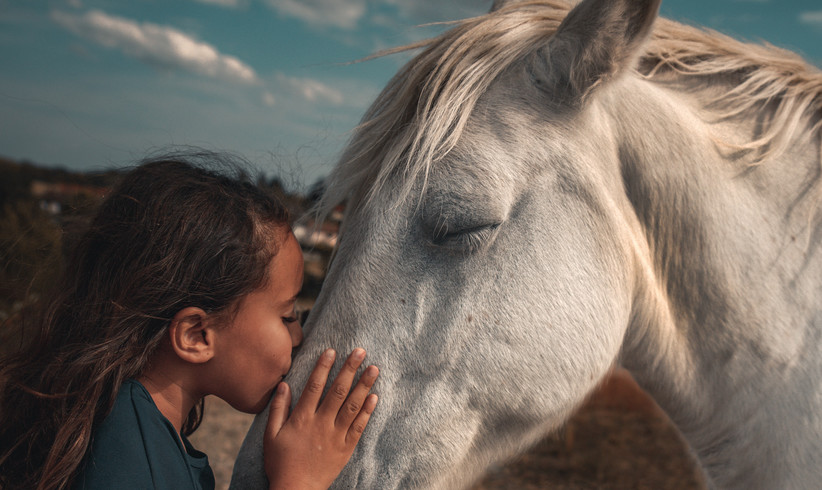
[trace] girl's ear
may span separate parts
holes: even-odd
[[[188,307],[179,311],[173,318],[169,327],[169,337],[172,348],[178,357],[188,362],[197,364],[206,362],[214,356],[214,332],[206,312],[200,308],[194,307]]]

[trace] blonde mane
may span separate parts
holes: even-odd
[[[562,0],[536,0],[510,3],[488,14],[451,23],[455,26],[436,38],[382,52],[379,56],[417,49],[424,49],[394,76],[366,113],[327,183],[328,189],[321,205],[321,211],[347,199],[366,202],[383,188],[391,175],[404,173],[402,194],[408,193],[419,175],[427,176],[432,164],[445,157],[457,142],[477,101],[499,74],[512,64],[540,47],[554,34],[572,6]],[[748,110],[774,103],[775,111],[761,137],[736,147],[761,152],[760,158],[777,154],[785,150],[797,131],[805,131],[804,123],[814,123],[809,134],[816,134],[822,126],[822,72],[806,63],[794,53],[771,46],[744,43],[713,31],[687,26],[660,17],[656,22],[653,36],[640,63],[639,72],[651,79],[664,73],[675,73],[687,76],[735,76],[739,83],[730,85],[727,93],[708,103],[717,109],[719,117],[732,117]]]

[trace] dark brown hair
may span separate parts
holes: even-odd
[[[108,414],[124,379],[138,376],[161,341],[174,314],[187,306],[197,306],[210,313],[231,315],[240,298],[267,283],[266,267],[278,250],[274,233],[287,229],[289,218],[285,206],[243,178],[205,169],[217,163],[242,175],[225,155],[200,153],[156,159],[145,162],[128,173],[105,201],[69,259],[61,284],[36,323],[36,335],[26,349],[0,362],[0,488],[7,490],[22,488],[68,489],[90,446],[93,428]],[[202,418],[202,402],[189,415],[182,432],[193,433]]]

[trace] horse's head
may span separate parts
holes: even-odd
[[[547,17],[542,24],[515,25],[538,9],[555,14],[547,5],[501,8],[483,20],[459,26],[426,49],[392,82],[368,114],[331,181],[332,191],[348,199],[348,211],[336,256],[306,330],[308,340],[292,379],[304,379],[319,350],[331,344],[343,352],[362,345],[382,371],[377,389],[382,401],[355,456],[339,480],[339,488],[451,488],[468,482],[483,467],[518,450],[560,425],[609,370],[617,357],[631,313],[633,261],[621,202],[613,200],[622,186],[615,140],[592,100],[620,70],[628,70],[655,17],[658,1],[584,1],[558,26]]]
[[[506,5],[484,17],[463,22],[433,42],[395,77],[367,114],[330,181],[330,200],[347,199],[347,211],[336,255],[306,327],[306,341],[289,377],[292,386],[301,386],[321,350],[331,345],[343,354],[360,345],[382,372],[376,388],[381,399],[356,453],[338,480],[338,488],[453,488],[470,483],[485,467],[522,449],[562,423],[615,364],[632,311],[634,268],[623,202],[614,199],[622,187],[616,142],[594,99],[623,71],[629,71],[656,16],[658,1],[586,0],[572,10],[553,1]]]

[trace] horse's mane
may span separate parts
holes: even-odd
[[[456,144],[478,99],[501,72],[545,43],[554,34],[572,6],[565,0],[528,0],[511,3],[488,14],[451,23],[454,27],[435,38],[381,52],[376,57],[417,49],[424,49],[395,75],[365,114],[360,125],[356,128],[339,164],[329,177],[321,211],[347,199],[365,200],[381,190],[390,176],[398,172],[405,173],[405,193],[409,192],[419,174],[427,176],[432,164],[446,155]],[[771,46],[744,43],[714,31],[689,26],[661,18],[656,21],[653,35],[640,62],[640,73],[649,78],[673,72],[688,76],[737,76],[738,83],[729,85],[729,91],[714,101],[719,117],[730,117],[767,104],[775,104],[775,112],[762,136],[738,147],[771,155],[784,151],[807,117],[816,122],[810,133],[819,132],[822,118],[822,72],[809,65],[794,53]]]
[[[774,113],[758,139],[743,144],[721,143],[741,149],[759,152],[756,161],[779,155],[787,149],[797,132],[806,130],[803,121],[814,124],[807,134],[814,134],[822,130],[822,72],[807,63],[795,53],[769,44],[755,44],[742,42],[712,30],[694,28],[661,18],[656,23],[653,39],[648,44],[640,65],[640,70],[649,79],[667,70],[684,76],[733,77],[734,83],[729,85],[728,91],[707,102],[708,107],[713,108],[718,118],[730,118],[774,103]]]

